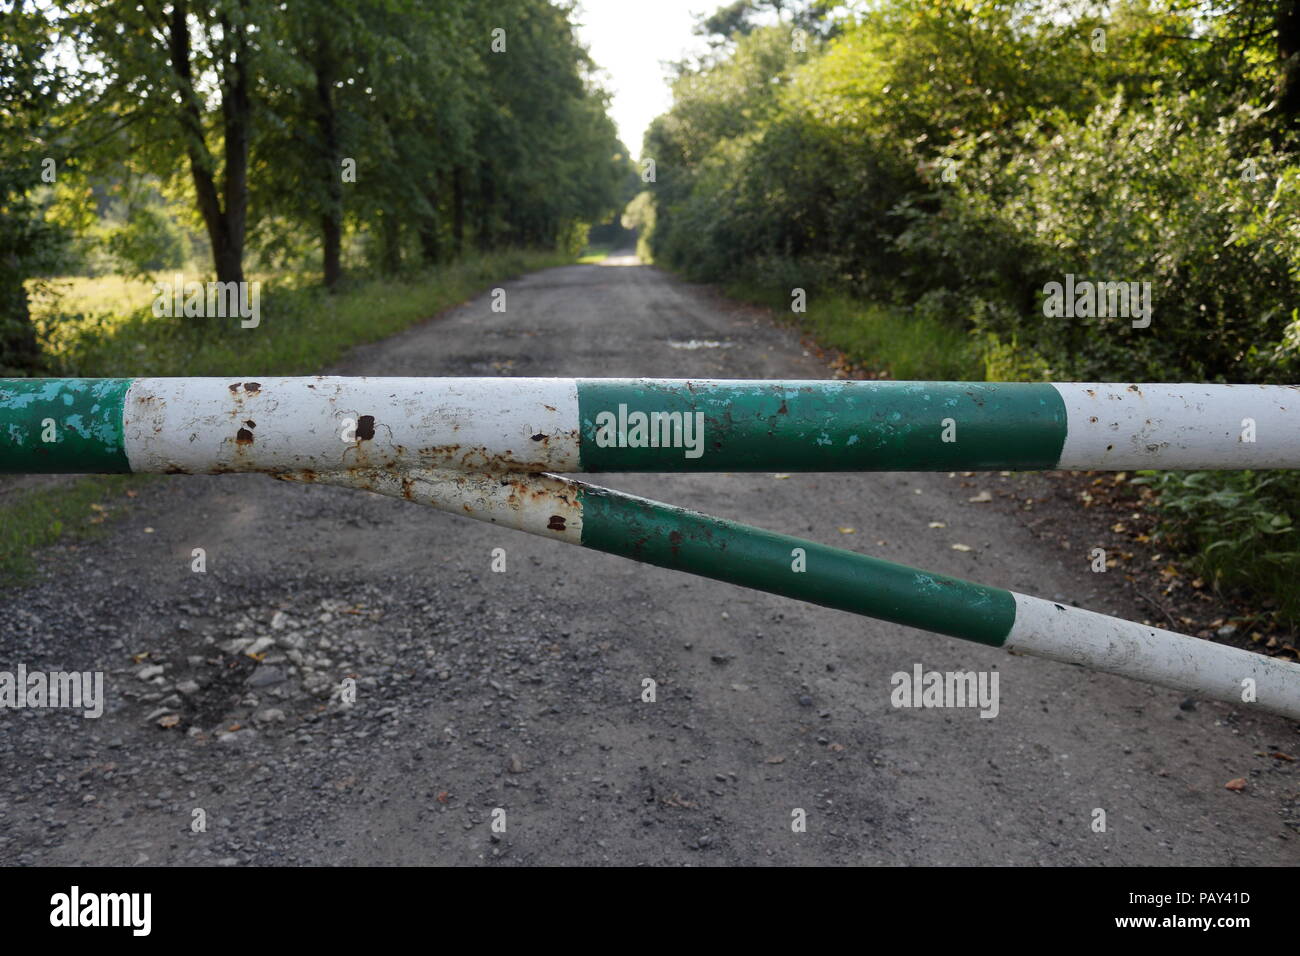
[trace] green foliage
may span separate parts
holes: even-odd
[[[211,256],[212,269],[221,281],[241,280],[250,251],[257,266],[302,268],[307,256],[319,256],[326,286],[337,286],[345,264],[393,274],[456,258],[470,247],[482,252],[519,247],[578,248],[586,224],[611,218],[623,205],[629,158],[617,139],[593,65],[574,34],[572,5],[544,0],[342,0],[216,0],[159,4],[112,0],[33,4],[0,2],[14,13],[0,18],[4,139],[0,149],[5,175],[26,177],[21,190],[4,187],[15,203],[32,191],[33,156],[51,155],[60,163],[55,216],[101,244],[124,269],[137,273],[174,265],[193,247]],[[130,185],[144,182],[173,203],[169,210],[132,200],[118,208]],[[36,273],[34,264],[11,261],[14,289]],[[12,204],[4,221],[43,219]],[[31,245],[31,230],[16,231],[12,246]],[[202,241],[191,244],[184,229],[197,229]]]
[[[1261,46],[1244,27],[1252,11],[1216,14],[1190,3],[1165,9],[1141,0],[1111,6],[1109,13],[1045,0],[936,4],[922,0],[882,0],[805,55],[793,51],[787,26],[754,28],[743,4],[721,11],[709,30],[730,23],[733,41],[714,57],[682,72],[674,86],[674,106],[647,131],[646,152],[658,160],[653,234],[647,237],[655,258],[695,279],[767,282],[775,262],[791,288],[852,295],[929,310],[957,329],[976,333],[989,374],[1001,376],[1286,381],[1297,377],[1300,286],[1300,164],[1271,131],[1262,93]],[[1133,329],[1130,316],[1076,319],[1043,315],[1044,286],[1069,274],[1086,281],[1151,283],[1152,328]],[[1215,73],[1190,37],[1231,61]]]
[[[1291,3],[1133,0],[1104,4],[1058,0],[876,0],[851,6],[802,53],[793,50],[789,21],[762,28],[751,3],[732,3],[701,23],[700,31],[720,39],[702,61],[679,65],[672,109],[650,125],[642,152],[658,161],[652,208],[631,208],[656,259],[692,278],[722,282],[785,311],[796,287],[810,295],[804,327],[860,364],[901,377],[984,377],[991,380],[1160,380],[1294,382],[1300,378],[1300,23]],[[1168,479],[1164,504],[1185,546],[1201,550],[1218,574],[1279,594],[1295,585],[1297,543],[1273,519],[1300,520],[1300,500],[1291,477]],[[1151,327],[1132,328],[1133,315],[1075,319],[1044,314],[1045,286],[1070,274],[1080,281],[1151,283]]]
[[[898,244],[917,260],[916,278],[999,304],[976,319],[975,326],[1003,338],[1032,342],[1060,378],[1160,380],[1165,379],[1287,381],[1297,376],[1296,352],[1282,341],[1300,295],[1295,236],[1300,213],[1296,184],[1300,168],[1265,142],[1252,157],[1233,153],[1233,125],[1250,117],[1202,118],[1203,104],[1188,96],[1130,111],[1117,96],[1079,122],[1054,112],[1045,125],[1022,126],[1008,148],[981,148],[979,143],[965,142],[947,152],[960,172],[938,195],[938,213],[926,214],[919,203],[905,209],[910,221]],[[1043,286],[1050,281],[1064,282],[1067,273],[1083,281],[1150,282],[1153,313],[1150,329],[1132,329],[1129,318],[1057,318],[1043,315]]]
[[[889,374],[893,379],[956,381],[981,379],[980,370],[968,335],[939,318],[899,307],[865,303],[848,297],[835,296],[810,302],[804,325],[818,341],[844,352],[849,360]]]
[[[63,67],[49,55],[52,42],[40,12],[11,4],[0,4],[0,375],[20,375],[39,368],[41,360],[29,311],[27,279],[47,273],[62,255],[66,233],[46,218],[40,192],[49,192],[42,177],[52,170],[48,118],[66,88]]]
[[[643,191],[635,196],[627,205],[621,217],[621,224],[625,229],[637,231],[637,252],[641,259],[648,263],[653,261],[653,248],[656,220],[656,207],[653,196],[649,191]]]
[[[110,233],[106,241],[107,249],[122,263],[124,275],[147,276],[159,270],[179,268],[183,265],[186,254],[186,242],[184,234],[168,214],[167,209],[154,206],[133,206],[125,222]]]
[[[1293,472],[1239,472],[1143,472],[1134,482],[1149,484],[1158,492],[1162,518],[1158,533],[1171,545],[1194,552],[1199,572],[1220,587],[1272,595],[1279,605],[1278,611],[1292,623],[1300,623],[1300,542],[1296,522],[1297,503],[1300,499],[1300,474]]]

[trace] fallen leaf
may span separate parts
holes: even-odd
[[[773,480],[774,479],[780,480],[784,479],[788,479],[792,476],[790,474],[780,473],[776,473],[772,475]]]
[[[951,549],[960,552],[968,552],[972,551],[972,547],[965,544],[957,543],[951,545]]]
[[[983,503],[990,502],[994,499],[992,495],[989,491],[985,490],[972,497],[968,498],[968,501],[974,503]]]
[[[780,764],[784,762],[786,758],[784,755],[777,755],[766,758],[765,763],[770,764]]]
[[[929,523],[928,527],[933,529],[936,528],[945,528],[947,527],[946,523],[937,521],[933,521]]]
[[[1295,761],[1295,758],[1285,753],[1278,751],[1267,754],[1271,757],[1291,762]]]
[[[164,716],[158,720],[159,726],[165,729],[168,729],[177,726],[180,722],[180,715],[170,714]]]
[[[856,533],[856,529],[852,527],[840,527],[838,529],[841,534],[852,534]]]
[[[1245,778],[1236,778],[1225,783],[1225,789],[1238,792],[1246,790],[1246,782]]]

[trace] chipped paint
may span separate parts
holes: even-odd
[[[290,472],[420,468],[491,472],[983,470],[1197,468],[1300,468],[1300,409],[1291,386],[1082,384],[491,378],[487,379],[350,378],[318,376],[251,381],[203,378],[118,380],[0,379],[0,470],[23,472],[99,472],[129,470],[164,473]],[[679,447],[596,446],[595,416],[623,405],[633,412],[702,416],[705,430],[699,456],[686,457]],[[40,440],[40,423],[50,417],[60,424],[57,448]],[[1254,421],[1253,442],[1243,437],[1244,419]]]

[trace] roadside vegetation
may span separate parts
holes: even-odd
[[[881,0],[847,5],[738,0],[699,22],[712,51],[676,67],[673,105],[648,130],[642,154],[656,162],[656,178],[624,213],[655,261],[692,279],[721,283],[734,295],[767,304],[870,373],[905,378],[1295,383],[1300,377],[1300,4],[1293,0],[1072,2],[1068,0]],[[1300,474],[1245,472],[1150,475],[1163,539],[1219,587],[1252,592],[1293,623],[1300,622]],[[1048,315],[1046,285],[1070,275],[1096,282],[1150,283],[1151,325],[1136,329],[1129,314],[1076,318]],[[807,296],[806,312],[792,311],[797,289]]]
[[[586,244],[632,239],[618,220],[639,179],[606,111],[608,97],[574,32],[572,7],[543,0],[304,0],[287,6],[266,0],[155,4],[116,0],[40,3],[0,0],[0,376],[160,376],[317,373],[353,346],[386,337],[517,274],[576,260]],[[21,572],[37,545],[98,529],[140,478],[0,483],[0,574]],[[179,278],[183,288],[220,283],[257,316],[225,312],[176,315],[156,307]]]

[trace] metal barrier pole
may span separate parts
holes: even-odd
[[[314,377],[232,381],[224,379],[0,379],[0,472],[268,473],[287,480],[318,481],[381,492],[626,557],[995,646],[1002,646],[1300,718],[1300,666],[1182,635],[741,525],[540,472],[565,471],[915,470],[959,468],[1300,468],[1300,390],[1290,386],[1170,385],[1067,385],[865,382],[750,382],[576,379],[406,379]]]
[[[319,378],[0,379],[0,472],[232,472],[338,471],[354,467],[457,468],[485,472],[1011,470],[1072,469],[1300,469],[1300,386],[1161,384],[1083,384],[488,378]]]
[[[1004,647],[1300,719],[1300,665],[1180,634],[998,588],[990,587],[783,535],[553,475],[486,475],[449,471],[402,474],[386,471],[353,470],[329,475],[280,475],[285,480],[311,480],[368,490],[433,506],[439,509],[652,564],[997,647]]]

